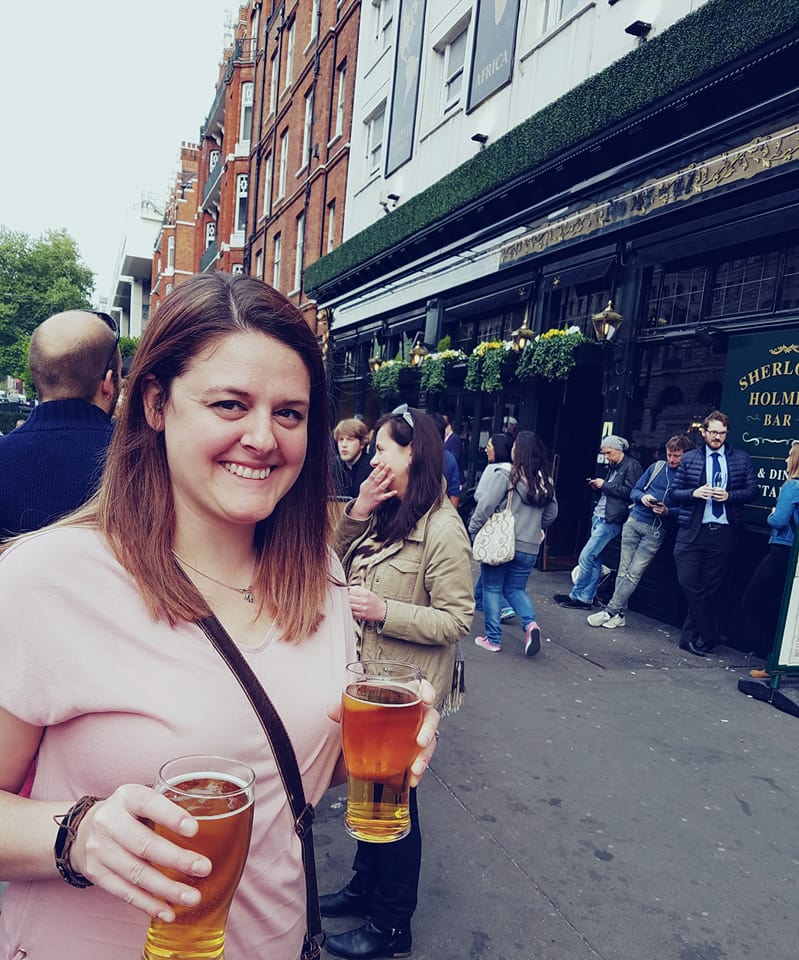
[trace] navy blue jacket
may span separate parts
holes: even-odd
[[[80,399],[64,399],[45,402],[36,406],[25,422],[0,440],[0,537],[36,530],[72,511],[89,499],[99,485],[106,454],[113,432],[113,426],[109,416],[98,406]]]
[[[701,448],[687,451],[684,455],[666,497],[666,506],[679,508],[678,519],[679,539],[693,539],[701,524],[706,503],[705,499],[693,498],[693,491],[707,483],[705,467],[706,451],[704,443]],[[729,497],[724,503],[728,523],[733,526],[741,524],[744,504],[754,500],[759,493],[754,468],[749,455],[743,451],[725,447],[728,477],[727,486]]]

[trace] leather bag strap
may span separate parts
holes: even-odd
[[[307,932],[302,956],[318,955],[318,938],[322,933],[313,842],[312,825],[315,815],[313,806],[305,800],[303,784],[290,738],[280,717],[264,689],[237,646],[214,614],[197,620],[198,625],[234,674],[257,715],[265,732],[286,792],[294,820],[294,829],[301,842],[306,888],[306,914]]]

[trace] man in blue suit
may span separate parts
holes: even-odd
[[[721,642],[716,612],[719,590],[723,582],[742,522],[744,504],[756,498],[758,490],[754,468],[748,453],[727,447],[728,417],[716,410],[707,415],[702,425],[703,448],[688,451],[684,456],[665,499],[668,507],[679,507],[678,532],[674,550],[674,556],[678,579],[688,603],[688,610],[682,629],[680,647],[697,656],[703,656]]]

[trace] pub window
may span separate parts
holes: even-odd
[[[774,299],[780,255],[777,250],[768,253],[734,259],[722,263],[717,267],[710,305],[709,316],[714,318],[769,311],[773,308]]]
[[[587,336],[591,337],[593,329],[591,322],[591,317],[605,308],[611,298],[611,289],[609,283],[605,282],[601,287],[590,288],[585,285],[576,285],[566,288],[561,310],[560,326],[570,327],[577,326]]]
[[[519,327],[524,314],[524,306],[482,318],[478,321],[477,338],[478,342],[493,341],[505,341],[510,340],[513,330]]]
[[[662,456],[664,445],[671,436],[682,434],[701,440],[695,429],[707,413],[718,407],[727,353],[717,353],[712,345],[701,343],[690,337],[671,342],[660,341],[643,344],[635,373],[633,391],[635,402],[631,407],[629,430],[634,436],[637,446]]]
[[[593,336],[591,317],[605,308],[612,296],[612,292],[609,278],[605,277],[596,280],[561,286],[557,285],[558,278],[556,276],[550,287],[545,289],[541,311],[541,331],[544,332],[550,329],[577,326],[588,338]]]
[[[706,281],[706,267],[702,266],[679,268],[657,266],[653,269],[647,298],[646,321],[646,329],[655,330],[666,327],[698,323],[700,319],[702,302]]]
[[[355,345],[346,349],[344,354],[342,375],[347,376],[355,376],[357,373],[358,359],[358,349],[357,345]]]
[[[782,287],[777,309],[783,310],[794,309],[799,309],[799,244],[786,249]]]

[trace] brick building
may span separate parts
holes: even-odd
[[[194,272],[221,270],[233,273],[243,272],[249,186],[249,161],[253,130],[253,101],[255,61],[259,15],[256,3],[240,7],[238,23],[234,24],[232,45],[226,50],[219,72],[215,96],[200,132],[198,179],[199,194],[196,226],[197,240],[195,247]]]
[[[172,190],[153,258],[152,310],[175,283],[192,273],[214,270],[249,273],[267,281],[292,299],[312,324],[316,323],[315,305],[304,293],[304,269],[341,243],[350,148],[352,90],[357,59],[360,0],[264,0],[249,0],[240,9],[220,68],[214,99],[200,131],[199,145],[182,145],[179,174]]]
[[[199,150],[198,145],[184,142],[181,146],[180,157],[180,167],[170,194],[156,243],[153,258],[150,309],[155,310],[160,299],[167,295],[173,287],[195,272],[197,238],[198,174]]]
[[[351,90],[356,64],[360,0],[344,0],[338,4],[325,0],[297,0],[293,2],[265,3],[260,13],[265,27],[259,34],[255,78],[255,127],[260,133],[254,140],[250,163],[249,226],[245,260],[247,272],[265,280],[290,297],[313,323],[316,308],[306,297],[303,280],[305,268],[341,243],[351,124]]]

